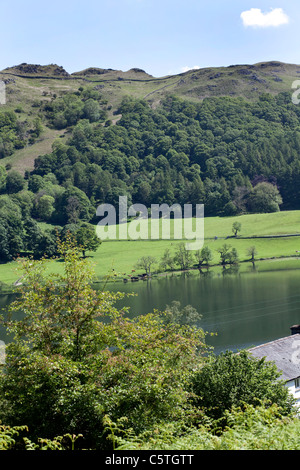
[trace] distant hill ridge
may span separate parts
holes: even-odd
[[[70,75],[63,67],[55,64],[46,65],[32,64],[23,63],[12,67],[5,68],[3,72],[7,72],[26,75],[51,75],[58,76],[69,77]]]
[[[262,62],[254,64],[241,64],[218,67],[209,67],[194,69],[181,73],[159,77],[154,77],[140,68],[132,68],[127,71],[117,70],[110,68],[90,67],[78,72],[69,73],[63,67],[56,64],[44,65],[24,63],[7,68],[0,72],[0,79],[8,82],[8,74],[10,83],[17,77],[25,79],[49,79],[58,81],[57,87],[60,87],[59,82],[66,81],[74,88],[85,82],[101,83],[103,93],[113,105],[115,101],[119,102],[126,95],[131,95],[137,98],[144,98],[157,104],[166,93],[172,93],[184,99],[198,101],[208,97],[221,96],[242,97],[250,100],[257,99],[261,93],[277,94],[281,92],[291,91],[293,81],[300,78],[300,65],[285,63],[273,60],[268,62]],[[122,85],[122,81],[127,82],[126,89]]]
[[[27,76],[29,77],[34,76],[36,79],[36,76],[51,76],[68,78],[80,76],[94,76],[115,73],[122,75],[132,73],[142,75],[147,75],[150,79],[152,76],[148,74],[143,70],[139,68],[133,68],[126,72],[120,70],[97,68],[99,67],[90,67],[81,71],[75,72],[71,74],[66,71],[63,67],[56,64],[43,65],[37,64],[31,64],[23,63],[15,66],[5,68],[1,73],[9,73],[14,74],[18,76]]]
[[[101,75],[111,73],[117,73],[122,74],[132,72],[130,73],[143,74],[153,78],[166,78],[164,77],[154,77],[143,70],[143,69],[134,67],[127,71],[118,70],[110,68],[90,67],[80,71],[69,73],[61,66],[54,64],[45,65],[21,63],[21,64],[5,68],[2,72],[17,73],[27,75],[51,75],[68,77],[73,76],[84,76]],[[179,73],[174,75],[183,76],[188,75],[192,73],[198,75],[209,72],[209,71],[220,70],[226,71],[230,74],[232,74],[232,69],[236,69],[241,74],[250,74],[253,70],[259,71],[283,73],[289,70],[297,68],[297,71],[300,75],[300,65],[289,64],[278,61],[270,61],[253,64],[239,64],[220,67],[207,67],[191,69],[185,72]]]
[[[251,64],[241,64],[218,67],[209,67],[193,69],[178,74],[155,77],[140,68],[134,67],[127,71],[117,70],[112,68],[90,67],[80,71],[69,73],[63,66],[55,64],[44,65],[23,63],[6,68],[0,72],[0,80],[6,84],[6,105],[1,107],[1,111],[10,110],[17,111],[20,121],[27,121],[31,126],[36,117],[43,117],[42,110],[47,103],[69,93],[77,94],[82,87],[100,91],[102,99],[106,104],[107,119],[113,124],[117,123],[121,116],[119,112],[121,102],[126,97],[130,96],[136,99],[142,99],[147,101],[153,109],[159,106],[163,99],[170,94],[193,103],[200,102],[207,98],[219,97],[242,98],[248,101],[257,101],[262,94],[276,95],[283,92],[293,93],[292,85],[295,80],[300,79],[300,65],[284,63],[275,60]],[[35,156],[49,152],[54,141],[58,136],[56,131],[47,127],[47,121],[44,121],[45,131],[34,144],[16,151],[14,155],[14,163],[11,156],[2,159],[1,164],[11,163],[16,168],[32,168]]]

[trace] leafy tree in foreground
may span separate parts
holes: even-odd
[[[87,259],[81,257],[81,252],[70,238],[57,244],[64,270],[62,275],[46,274],[48,261],[25,259],[22,263],[24,276],[19,298],[11,305],[9,318],[4,322],[14,341],[6,346],[6,361],[0,371],[0,420],[8,426],[28,425],[30,440],[36,441],[39,437],[50,439],[66,433],[83,434],[82,447],[100,449],[108,447],[103,420],[108,415],[114,421],[126,416],[128,428],[137,434],[160,422],[180,418],[185,419],[189,415],[187,385],[195,364],[204,360],[201,354],[206,350],[204,333],[201,329],[166,321],[163,313],[155,312],[132,319],[126,318],[126,309],[118,310],[114,305],[125,295],[104,290],[95,291],[91,286],[94,273]],[[15,318],[15,312],[23,311],[22,317]]]
[[[245,404],[254,405],[259,405],[260,402],[266,401],[279,406],[283,415],[288,414],[292,411],[293,400],[283,381],[278,380],[281,374],[273,363],[268,362],[264,359],[257,359],[244,350],[236,354],[230,351],[220,354],[210,363],[203,366],[194,376],[192,380],[192,388],[195,395],[195,403],[200,407],[205,409],[207,415],[215,419],[224,418],[225,422],[225,412],[230,410],[234,407],[239,407]]]

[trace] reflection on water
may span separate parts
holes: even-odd
[[[127,298],[122,301],[122,306],[130,306],[130,316],[148,313],[155,309],[162,310],[174,300],[180,301],[182,307],[192,305],[202,316],[200,325],[205,331],[217,333],[217,336],[208,337],[207,342],[213,346],[216,353],[229,349],[234,351],[276,339],[290,334],[290,326],[300,322],[300,294],[299,290],[300,274],[300,269],[271,270],[262,272],[261,265],[254,265],[248,264],[247,266],[223,269],[198,271],[154,279],[150,281],[141,281],[133,283],[118,282],[110,286],[111,290],[137,293],[137,296]],[[0,306],[5,307],[12,300],[14,296],[0,296]],[[0,333],[0,340],[7,340],[3,329]]]
[[[207,338],[207,342],[213,346],[216,353],[228,349],[235,351],[244,348],[270,341],[290,334],[290,326],[300,322],[300,294],[299,290],[300,274],[300,269],[262,272],[250,265],[250,269],[240,272],[238,268],[216,272],[212,270],[164,278],[157,280],[115,286],[114,289],[138,293],[137,297],[127,299],[123,304],[130,305],[132,316],[149,312],[155,308],[163,310],[165,306],[173,300],[181,301],[181,306],[191,305],[201,313],[202,317],[200,325],[204,330],[218,335]]]

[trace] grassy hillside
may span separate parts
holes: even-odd
[[[289,211],[269,214],[255,214],[224,218],[216,217],[205,218],[204,226],[205,236],[204,246],[209,246],[213,254],[212,265],[220,263],[220,257],[217,251],[225,242],[238,250],[240,262],[249,261],[248,248],[254,245],[257,250],[256,260],[279,258],[278,262],[274,264],[274,269],[283,267],[283,262],[279,263],[279,259],[290,259],[290,263],[285,263],[285,267],[299,268],[300,238],[300,211]],[[101,278],[106,275],[115,273],[118,277],[123,278],[143,271],[135,268],[138,259],[143,256],[150,255],[156,258],[158,263],[167,247],[172,253],[182,240],[129,240],[104,241],[95,253],[89,251],[87,254],[95,266],[95,272],[97,277]],[[16,281],[21,275],[15,271],[17,266],[15,262],[0,265],[0,281],[10,284]],[[236,221],[241,222],[241,232],[237,238],[232,237],[232,224]],[[50,263],[49,268],[52,272],[62,272],[62,263],[54,261]],[[281,235],[293,235],[297,236],[275,237]],[[159,264],[154,265],[154,271]],[[263,264],[259,264],[263,270]],[[46,224],[42,224],[44,229]],[[171,238],[173,233],[171,229]]]
[[[299,77],[300,65],[272,61],[255,64],[235,65],[227,67],[215,67],[191,70],[184,73],[162,77],[153,77],[141,69],[135,68],[125,72],[119,70],[92,68],[70,74],[61,67],[54,65],[45,66],[25,64],[5,69],[1,73],[1,79],[8,81],[9,89],[13,89],[13,85],[25,96],[30,97],[39,96],[38,91],[62,91],[68,89],[75,89],[78,85],[83,83],[100,84],[102,90],[109,95],[113,92],[119,97],[128,93],[143,99],[147,95],[152,102],[155,94],[163,95],[170,90],[177,95],[199,100],[209,96],[242,96],[254,100],[261,92],[277,93],[290,90],[292,82]]]
[[[241,97],[251,100],[256,100],[261,93],[277,94],[286,91],[291,91],[292,82],[299,78],[300,66],[273,61],[250,65],[238,65],[227,67],[215,67],[189,71],[181,74],[163,77],[153,77],[141,69],[135,68],[124,72],[119,70],[105,69],[91,67],[85,70],[70,74],[62,67],[54,64],[46,65],[22,64],[8,68],[0,72],[0,79],[6,83],[6,104],[1,106],[1,111],[12,110],[18,110],[20,120],[32,123],[37,116],[43,117],[40,113],[40,105],[51,101],[54,97],[63,95],[69,92],[76,92],[80,86],[86,86],[100,90],[103,97],[107,102],[108,119],[113,123],[117,122],[121,117],[117,111],[122,99],[126,96],[147,100],[155,108],[169,92],[191,102],[198,102],[208,97],[220,96]],[[32,170],[35,157],[50,152],[53,143],[60,134],[48,128],[48,124],[44,121],[44,130],[39,141],[19,151],[1,161],[2,165],[11,164],[13,168],[23,173],[25,169]]]
[[[1,165],[6,166],[8,163],[14,169],[23,174],[27,170],[31,171],[34,167],[34,162],[37,156],[48,154],[52,152],[52,148],[53,142],[58,139],[63,143],[65,136],[65,131],[45,128],[39,138],[34,144],[26,146],[25,148],[17,150],[11,155],[4,158],[0,160]]]
[[[0,109],[14,109],[21,105],[25,117],[31,119],[38,114],[38,108],[33,107],[34,102],[51,100],[53,96],[76,90],[82,85],[86,86],[97,87],[108,102],[109,113],[112,119],[124,95],[148,100],[155,107],[166,94],[171,93],[183,98],[196,102],[212,96],[239,96],[251,100],[256,100],[261,93],[277,94],[285,91],[290,91],[293,81],[299,78],[300,66],[273,61],[250,65],[236,65],[228,67],[215,67],[189,71],[181,74],[163,77],[153,77],[142,70],[135,68],[125,72],[117,70],[96,68],[96,67],[70,74],[60,66],[53,64],[45,66],[28,64],[23,64],[0,71],[0,79],[6,83],[6,94],[7,104]]]

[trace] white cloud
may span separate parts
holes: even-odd
[[[200,69],[200,66],[196,66],[198,65],[192,67],[186,66],[181,68],[181,72],[187,72],[191,70],[196,70]]]
[[[241,18],[245,27],[263,27],[261,28],[268,27],[276,27],[285,24],[289,23],[289,17],[284,12],[282,8],[276,8],[267,13],[263,13],[260,9],[256,8],[252,8],[248,10],[241,13]]]

